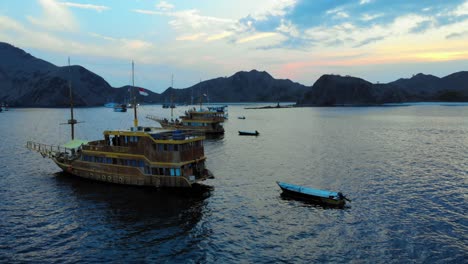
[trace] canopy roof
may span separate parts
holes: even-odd
[[[72,140],[68,142],[61,146],[63,147],[72,149],[73,148],[77,148],[81,146],[82,144],[86,144],[89,142],[85,140],[73,139],[75,140]]]

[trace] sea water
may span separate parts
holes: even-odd
[[[13,109],[0,115],[0,263],[27,262],[68,263],[82,262],[225,263],[319,263],[330,262],[379,263],[463,263],[468,257],[468,105],[441,103],[374,107],[297,108],[246,110],[247,105],[229,105],[229,118],[224,125],[226,132],[223,137],[207,139],[205,143],[206,164],[216,177],[203,183],[213,188],[203,195],[175,194],[155,189],[113,185],[80,179],[62,173],[52,161],[26,149],[26,141],[31,140],[47,144],[61,144],[69,140],[70,130],[64,123],[69,117],[69,109]],[[133,123],[133,112],[117,113],[110,108],[75,108],[75,118],[83,122],[76,126],[77,138],[90,140],[101,139],[104,130],[129,128]],[[333,191],[341,191],[352,200],[345,209],[330,209],[282,197],[276,181],[280,181]],[[159,105],[139,106],[139,120],[141,126],[158,126],[155,122],[144,117],[149,114],[171,119],[170,109],[164,109]],[[257,137],[238,136],[238,130],[261,132]],[[182,115],[189,107],[177,107],[172,118]],[[236,117],[245,116],[245,121]]]

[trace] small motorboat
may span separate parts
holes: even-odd
[[[290,196],[290,197],[308,201],[313,202],[324,205],[338,207],[343,207],[347,201],[351,201],[345,197],[341,192],[335,192],[311,188],[277,181],[277,183],[283,192],[284,195]]]
[[[239,133],[239,135],[254,136],[258,136],[259,134],[259,132],[255,130],[254,132],[250,131],[238,131]]]
[[[115,105],[114,108],[114,112],[127,112],[127,108],[126,104],[117,104],[119,105]]]
[[[238,119],[246,119],[245,116],[239,116]]]

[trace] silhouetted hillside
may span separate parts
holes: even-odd
[[[430,75],[418,74],[408,79],[402,79],[386,84],[373,84],[362,79],[348,76],[345,77],[337,75],[322,75],[297,103],[300,105],[315,105],[320,106],[343,105],[370,105],[388,103],[415,102],[434,101],[455,101],[464,102],[468,101],[468,72],[458,72],[442,78]]]
[[[240,71],[229,77],[223,77],[204,81],[188,88],[182,89],[174,89],[170,88],[161,94],[164,101],[169,102],[172,95],[174,101],[184,103],[191,103],[192,93],[194,98],[195,103],[199,101],[201,95],[205,103],[208,99],[211,102],[257,102],[296,101],[300,99],[308,87],[288,80],[276,79],[266,72],[262,72],[255,70],[251,70],[250,72]]]
[[[76,106],[99,106],[109,101],[124,102],[131,102],[132,88],[139,103],[167,103],[171,102],[188,104],[192,102],[197,103],[201,97],[204,102],[261,102],[294,101],[301,105],[369,105],[387,103],[426,101],[468,101],[468,71],[458,72],[442,78],[430,75],[418,74],[408,79],[402,79],[386,84],[373,84],[362,79],[348,76],[328,75],[322,75],[311,88],[289,80],[276,79],[266,72],[254,70],[248,72],[240,71],[229,77],[222,77],[204,81],[188,88],[180,89],[169,88],[161,94],[148,91],[149,96],[145,97],[139,95],[136,88],[128,86],[113,88],[101,77],[81,66],[59,67],[40,59],[34,57],[20,49],[9,44],[0,42],[0,102],[5,102],[12,106],[65,107],[69,105],[69,81],[72,85],[74,101]]]
[[[309,91],[305,93],[304,97],[299,102],[299,104],[304,105],[332,106],[335,105],[369,105],[404,101],[406,97],[402,91],[397,87],[391,85],[381,84],[373,84],[362,79],[348,76],[345,77],[337,75],[323,75],[316,81]]]
[[[468,71],[462,71],[440,78],[430,75],[425,75],[420,73],[408,79],[400,79],[394,82],[389,83],[402,89],[408,96],[407,101],[468,101]]]
[[[88,70],[81,66],[59,67],[45,61],[38,59],[23,51],[9,44],[0,42],[0,79],[0,102],[6,102],[12,106],[60,107],[69,105],[69,81],[72,85],[75,106],[93,106],[102,105],[110,98],[117,100],[123,100],[129,96],[128,89],[119,89],[113,88],[101,77]],[[154,92],[144,99],[155,99]]]

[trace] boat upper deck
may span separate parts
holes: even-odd
[[[84,154],[94,153],[94,155],[101,155],[117,157],[124,157],[137,155],[141,157],[145,157],[149,162],[184,163],[199,159],[205,159],[203,144],[205,137],[200,135],[200,133],[188,130],[174,130],[151,128],[136,128],[138,129],[126,130],[104,131],[104,140],[100,140],[92,141],[82,146]]]
[[[154,143],[167,144],[184,144],[189,142],[200,141],[206,138],[200,133],[196,131],[185,130],[183,131],[171,129],[165,129],[150,127],[138,127],[137,129],[125,130],[107,130],[103,133],[105,137],[115,136],[134,137],[146,137],[151,139]]]

